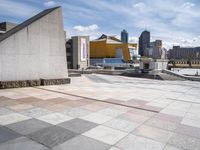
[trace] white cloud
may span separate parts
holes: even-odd
[[[187,3],[183,3],[182,6],[184,8],[189,9],[195,6],[195,4],[194,3],[186,2]]]
[[[89,31],[93,31],[98,29],[99,28],[98,25],[94,24],[87,26],[77,25],[79,26],[74,26],[73,29],[81,32]]]
[[[140,2],[135,4],[134,3],[133,8],[134,8],[140,11],[144,11],[145,5],[144,3]]]
[[[52,7],[56,5],[57,3],[56,2],[52,0],[49,0],[43,4],[47,7]]]

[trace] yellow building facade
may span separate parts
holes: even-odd
[[[121,50],[122,58],[123,59],[127,62],[131,60],[132,60],[130,50],[133,49],[136,51],[137,51],[137,44],[122,43],[120,40],[114,37],[106,36],[107,35],[103,35],[98,39],[90,42],[90,58],[119,58],[119,54],[116,53],[119,53]]]

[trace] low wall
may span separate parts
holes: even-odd
[[[63,78],[61,79],[48,79],[32,80],[28,80],[12,81],[0,81],[0,89],[16,88],[27,87],[41,86],[50,85],[68,84],[70,84],[71,81],[70,78]]]

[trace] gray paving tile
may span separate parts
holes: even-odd
[[[74,132],[78,133],[82,133],[87,131],[97,126],[98,124],[84,120],[76,118],[77,119],[70,120],[60,124],[58,126],[62,127]]]
[[[179,134],[175,134],[169,141],[168,144],[181,149],[190,150],[199,150],[200,146],[200,139],[195,138]]]
[[[26,111],[21,111],[20,113],[27,116],[35,118],[39,117],[52,113],[52,112],[46,109],[40,108],[32,108],[34,109],[24,110]]]
[[[62,113],[69,116],[74,117],[80,117],[85,116],[91,113],[92,112],[86,109],[78,108],[67,108],[69,109],[65,109]]]
[[[155,127],[162,129],[169,130],[169,131],[173,131],[177,128],[179,124],[164,120],[162,120],[157,118],[153,118],[149,120],[144,124],[147,125]]]
[[[60,127],[52,126],[53,127],[49,127],[38,131],[30,134],[29,133],[28,137],[39,143],[41,143],[48,147],[53,147],[59,144],[61,144],[67,140],[68,140],[74,137],[75,135],[76,137],[76,133],[70,131],[66,129]]]
[[[176,130],[175,131],[175,132],[189,136],[196,137],[194,138],[199,138],[200,140],[200,128],[198,128],[190,126],[180,124]]]
[[[25,135],[35,132],[44,128],[46,128],[52,125],[45,122],[35,119],[30,119],[28,120],[27,120],[20,122],[8,125],[6,126],[9,128],[23,135]]]
[[[78,136],[65,142],[64,143],[53,148],[53,150],[106,150],[111,147],[110,145],[100,142],[84,136],[80,135],[81,136]]]
[[[165,145],[161,143],[153,140],[147,139],[149,138],[144,138],[139,136],[135,136],[130,134],[131,135],[129,135],[120,141],[117,145],[117,147],[118,147],[124,150],[163,150],[164,146]]]
[[[0,143],[6,142],[6,141],[14,139],[20,136],[21,135],[5,127],[0,127]]]
[[[6,142],[0,145],[0,150],[48,150],[48,148],[44,146],[29,139],[25,137],[20,137],[18,138],[17,138],[13,140]]]
[[[14,112],[10,110],[3,107],[0,107],[0,115],[5,115],[13,113]]]

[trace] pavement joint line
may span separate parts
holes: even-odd
[[[64,92],[56,91],[42,88],[36,87],[33,88],[49,91],[52,92],[54,92],[67,95],[72,96],[73,96],[85,99],[93,100],[94,101],[107,103],[117,105],[126,107],[133,108],[141,110],[148,111],[156,113],[158,113],[161,111],[152,110],[139,107],[136,107],[123,104],[112,102],[107,101],[103,100],[100,100],[96,99],[83,96],[81,96],[77,95]]]
[[[166,98],[168,99],[176,101],[189,103],[196,104],[200,104],[199,102],[195,102],[183,100],[179,100],[174,98]]]

